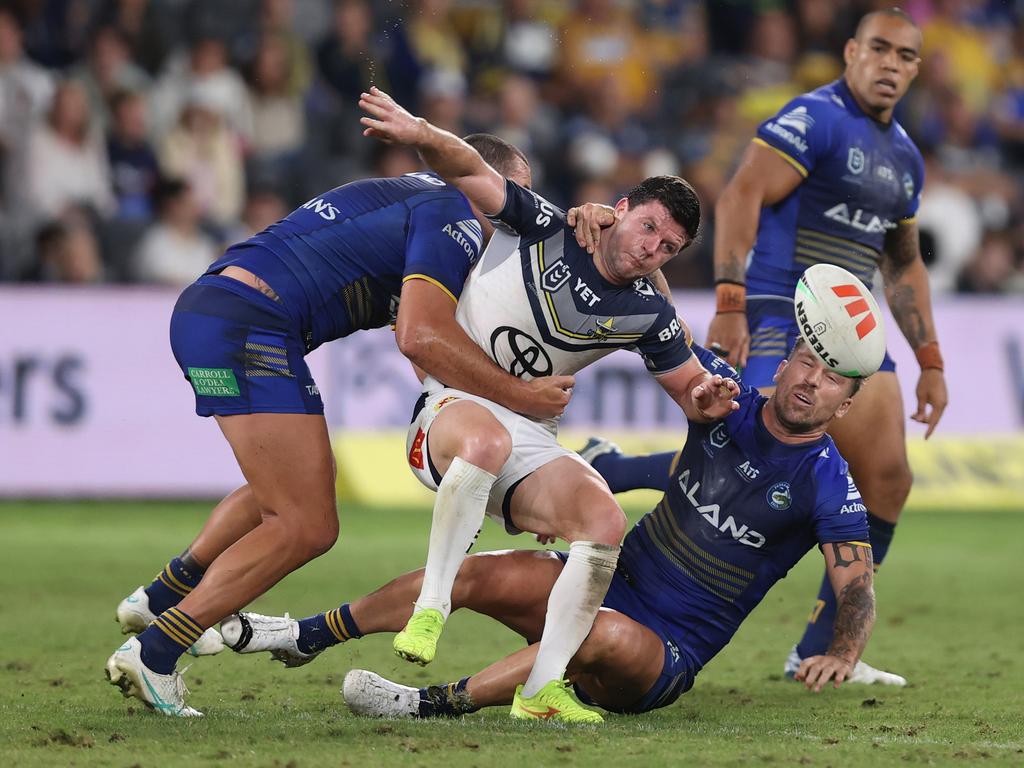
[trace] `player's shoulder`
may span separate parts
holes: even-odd
[[[923,165],[923,156],[920,150],[907,131],[898,120],[893,119],[892,124],[892,128],[896,142],[908,151],[915,161]]]
[[[775,122],[790,126],[799,130],[802,126],[805,132],[821,120],[830,123],[841,120],[849,115],[849,110],[835,82],[831,83],[792,98],[779,112]]]
[[[849,465],[841,454],[830,436],[825,435],[823,439],[810,450],[807,459],[806,465],[812,474],[814,483],[817,489],[817,495],[819,500],[848,495],[852,489],[855,493],[856,489],[849,473]]]

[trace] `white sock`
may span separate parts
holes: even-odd
[[[522,692],[523,697],[533,696],[550,681],[562,679],[569,661],[589,634],[613,576],[620,550],[619,545],[607,545],[583,541],[572,542],[567,561],[549,596],[544,628],[537,657]]]
[[[496,476],[456,456],[438,487],[434,506],[427,558],[421,591],[413,613],[430,608],[440,611],[446,620],[450,613],[452,588],[459,569],[483,522],[490,491]]]

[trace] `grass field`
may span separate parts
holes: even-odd
[[[303,768],[327,766],[660,765],[1024,765],[1024,557],[1024,513],[919,513],[906,516],[878,585],[879,620],[866,658],[908,676],[912,685],[902,690],[850,686],[815,696],[780,678],[782,661],[800,631],[820,578],[820,558],[812,553],[766,600],[725,651],[702,672],[693,690],[666,710],[639,717],[609,716],[601,729],[576,730],[511,722],[497,709],[452,722],[392,722],[361,720],[349,715],[337,693],[344,673],[353,666],[366,667],[411,684],[452,680],[521,645],[519,639],[489,620],[467,614],[454,615],[434,665],[423,671],[392,656],[389,635],[349,643],[301,669],[285,670],[263,656],[241,657],[228,653],[196,660],[187,674],[194,704],[208,715],[200,721],[165,720],[129,703],[102,679],[103,661],[122,641],[112,616],[118,600],[152,575],[187,544],[207,512],[203,505],[158,503],[5,503],[0,506],[0,766],[197,766],[225,764]],[[330,553],[292,576],[253,606],[256,610],[304,615],[339,604],[422,562],[429,519],[427,511],[349,509],[342,512],[342,540]],[[525,537],[510,539],[489,524],[478,548],[528,546]]]

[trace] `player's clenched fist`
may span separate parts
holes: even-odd
[[[691,394],[693,402],[701,416],[711,421],[723,418],[740,407],[733,399],[739,392],[739,387],[733,379],[714,374],[706,381],[694,387]]]
[[[530,393],[529,402],[520,412],[524,415],[536,418],[552,418],[560,416],[571,398],[574,384],[574,377],[566,375],[540,377],[530,381],[528,385]]]
[[[360,119],[360,123],[366,126],[363,132],[364,136],[375,138],[387,143],[416,144],[425,129],[426,121],[411,114],[386,93],[373,85],[369,91],[361,94],[358,106],[369,116]]]

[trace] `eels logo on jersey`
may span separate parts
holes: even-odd
[[[791,506],[792,500],[789,483],[785,482],[779,482],[770,487],[766,496],[769,505],[774,509],[780,511],[786,510]]]

